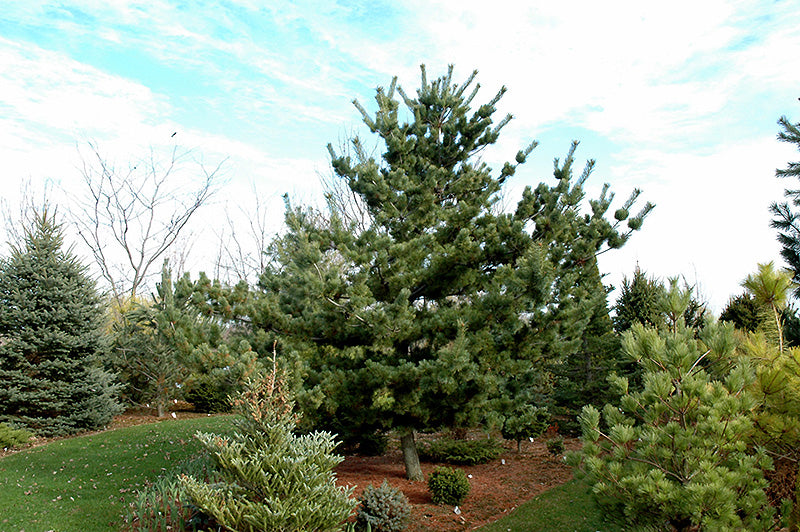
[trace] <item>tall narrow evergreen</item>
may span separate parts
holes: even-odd
[[[621,350],[620,337],[615,334],[607,302],[608,289],[603,285],[595,260],[585,268],[581,281],[582,297],[588,318],[578,348],[567,353],[563,359],[556,359],[551,370],[555,379],[552,401],[552,411],[561,417],[559,428],[572,432],[578,430],[577,417],[582,407],[588,404],[597,406],[603,404],[611,399],[607,378],[614,372],[625,374],[630,372],[630,364],[625,360]]]
[[[617,332],[622,333],[631,328],[634,324],[639,323],[648,327],[658,327],[663,321],[661,314],[660,304],[665,292],[664,288],[660,281],[652,277],[648,277],[637,265],[631,278],[624,277],[622,283],[619,295],[615,305],[614,325]]]
[[[27,427],[41,435],[62,435],[100,427],[106,424],[121,410],[116,399],[118,388],[111,375],[100,368],[100,355],[105,352],[106,344],[101,327],[103,312],[94,282],[88,275],[86,269],[70,250],[65,250],[62,228],[56,223],[54,213],[44,210],[35,216],[32,227],[26,228],[23,241],[12,247],[10,256],[0,261],[0,420]]]
[[[793,187],[786,187],[784,194],[788,200],[781,203],[775,202],[770,206],[770,210],[774,217],[771,223],[772,227],[778,230],[778,240],[782,246],[781,255],[794,275],[795,280],[800,279],[800,214],[796,210],[800,203],[800,190]],[[779,140],[795,144],[800,150],[800,124],[792,124],[787,117],[782,116],[777,123],[784,129],[778,135]],[[800,178],[800,162],[790,162],[786,168],[776,170],[776,176],[783,178]],[[794,288],[794,295],[800,298],[800,283]]]
[[[366,430],[395,429],[400,433],[408,477],[421,478],[414,442],[414,431],[436,428],[474,426],[493,415],[502,421],[503,408],[515,406],[512,395],[531,399],[547,388],[546,361],[578,348],[588,317],[581,291],[575,288],[583,265],[591,263],[602,247],[620,247],[651,207],[632,217],[627,214],[638,193],[633,194],[611,222],[604,217],[613,197],[606,187],[600,199],[590,202],[591,213],[582,212],[583,184],[592,172],[593,162],[575,179],[572,172],[574,143],[563,161],[555,161],[555,182],[526,189],[514,212],[505,213],[497,206],[502,187],[535,148],[535,142],[516,153],[515,161],[494,172],[479,156],[485,148],[495,143],[510,115],[495,123],[492,116],[505,87],[486,103],[472,107],[479,90],[473,73],[461,86],[452,81],[452,67],[440,78],[429,82],[423,66],[421,85],[413,98],[392,81],[389,90],[377,89],[375,115],[356,102],[368,129],[380,139],[382,154],[378,160],[368,155],[358,137],[352,141],[352,155],[331,152],[333,170],[357,200],[362,216],[355,220],[331,201],[329,213],[288,208],[288,232],[275,247],[275,260],[263,277],[265,315],[272,315],[272,327],[281,334],[284,352],[295,351],[306,362],[306,398],[323,419]]]
[[[180,387],[189,374],[185,361],[193,347],[191,340],[192,330],[197,327],[196,312],[189,308],[187,301],[176,300],[171,271],[165,259],[161,274],[161,283],[157,285],[153,300],[146,303],[134,302],[115,325],[114,364],[128,375],[128,382],[140,399],[154,402],[159,418],[167,415],[169,401],[180,396]]]

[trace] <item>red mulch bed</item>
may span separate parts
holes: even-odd
[[[379,486],[385,478],[390,485],[401,490],[413,506],[413,517],[407,532],[472,530],[486,524],[497,520],[536,495],[566,482],[572,478],[571,468],[565,464],[562,458],[555,458],[548,453],[543,439],[522,443],[522,453],[517,453],[515,444],[511,445],[501,457],[489,463],[472,466],[457,466],[472,476],[470,493],[460,508],[460,514],[456,514],[453,507],[432,504],[426,482],[413,482],[406,480],[401,451],[394,449],[379,457],[348,456],[336,469],[340,485],[356,486],[356,496],[369,484]],[[565,440],[566,450],[574,450],[580,446],[577,440]],[[422,468],[426,477],[437,464],[423,463]]]

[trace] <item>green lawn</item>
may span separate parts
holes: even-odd
[[[0,459],[0,530],[7,532],[65,531],[104,532],[120,529],[122,517],[136,490],[195,453],[200,446],[192,436],[197,431],[228,432],[230,416],[214,416],[187,420],[170,420],[57,441],[41,447],[17,453]]]
[[[42,447],[24,451],[0,459],[0,532],[73,531],[106,532],[119,530],[128,505],[138,489],[197,452],[199,446],[192,436],[196,431],[229,432],[230,416],[215,416],[185,420],[170,420],[57,441]],[[620,528],[605,523],[585,484],[573,481],[542,494],[523,505],[504,519],[481,529],[482,532],[528,532],[533,531],[564,532],[618,532]]]
[[[587,485],[581,482],[573,480],[564,485],[547,491],[522,505],[511,514],[496,522],[480,529],[481,532],[534,532],[538,531],[557,532],[620,532],[624,529],[604,521],[602,512],[595,503]]]

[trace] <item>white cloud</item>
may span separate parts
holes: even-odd
[[[349,102],[355,97],[371,110],[375,85],[386,85],[395,73],[410,94],[418,85],[420,63],[427,63],[429,79],[445,73],[447,63],[455,63],[459,83],[478,67],[483,88],[479,101],[490,99],[503,83],[510,88],[497,113],[513,112],[517,118],[505,129],[500,144],[483,155],[495,167],[535,137],[543,142],[532,165],[511,182],[516,188],[549,174],[550,160],[568,148],[552,141],[588,132],[602,149],[578,155],[599,158],[598,181],[608,180],[621,198],[636,185],[658,206],[642,230],[621,252],[604,256],[603,264],[617,276],[631,272],[637,258],[645,269],[661,276],[696,273],[717,310],[757,262],[778,258],[766,208],[783,190],[772,173],[794,155],[774,141],[775,118],[792,113],[800,58],[800,11],[789,2],[764,3],[757,0],[659,3],[570,1],[555,3],[484,2],[477,0],[381,4],[327,3],[205,2],[193,11],[169,1],[87,0],[78,6],[85,14],[64,12],[56,18],[51,2],[25,2],[4,13],[5,20],[19,28],[36,28],[66,42],[59,53],[31,43],[0,37],[0,144],[8,176],[37,178],[76,175],[75,141],[94,137],[121,164],[152,146],[162,150],[177,142],[212,164],[226,157],[227,193],[216,206],[248,196],[252,180],[269,199],[275,225],[283,218],[282,192],[290,192],[297,201],[319,202],[318,174],[328,172],[324,146],[338,123],[342,133],[360,118]],[[124,79],[81,62],[77,49],[88,42],[112,51],[134,49],[157,65],[199,75],[186,83],[202,83],[209,91],[183,100],[183,86],[155,89],[144,73],[139,80]],[[239,123],[248,133],[216,127],[211,116]],[[262,129],[274,145],[256,137]],[[219,214],[209,214],[205,221],[213,225]]]
[[[24,45],[0,38],[0,82],[6,113],[0,118],[8,128],[18,124],[24,124],[25,129],[41,130],[46,129],[62,135],[72,135],[77,131],[107,135],[117,135],[133,124],[153,123],[167,111],[164,101],[144,86],[103,72],[73,60],[64,54],[51,52],[28,44]]]
[[[769,226],[769,205],[782,197],[784,183],[774,177],[775,168],[783,166],[790,154],[786,146],[779,145],[770,138],[763,138],[756,141],[731,146],[709,155],[677,154],[669,157],[656,153],[640,153],[632,164],[650,176],[645,187],[645,197],[658,205],[643,226],[621,250],[607,253],[601,259],[602,270],[610,273],[608,280],[618,288],[623,275],[630,277],[636,264],[649,273],[664,279],[671,276],[684,275],[691,283],[698,282],[702,292],[717,313],[721,311],[729,297],[740,292],[739,282],[755,269],[757,263],[778,259],[779,248],[774,231]],[[614,169],[615,173],[626,173],[626,169]]]

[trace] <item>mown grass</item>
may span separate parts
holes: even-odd
[[[128,504],[137,490],[197,452],[200,444],[193,438],[195,431],[226,432],[230,430],[230,416],[215,416],[180,420],[169,420],[57,441],[41,447],[23,451],[0,459],[0,530],[10,532],[64,531],[105,532],[119,530]]]
[[[57,441],[41,447],[23,451],[0,459],[0,532],[70,531],[105,532],[120,530],[123,526],[123,517],[137,490],[198,452],[200,446],[193,437],[197,430],[221,433],[230,431],[230,416],[215,416],[182,420],[170,420]],[[522,505],[507,517],[480,529],[484,532],[525,532],[543,530],[554,532],[617,532],[623,529],[605,521],[585,484],[577,481],[571,482],[548,491]]]
[[[522,505],[507,517],[479,529],[482,532],[528,532],[537,531],[560,532],[620,532],[624,530],[616,524],[607,521],[602,510],[596,505],[588,485],[575,479],[563,485],[549,490]]]

